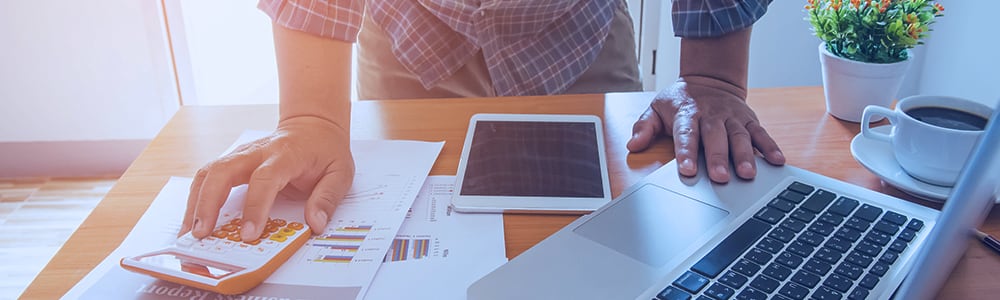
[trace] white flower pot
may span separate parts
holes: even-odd
[[[822,70],[824,90],[826,100],[827,112],[836,118],[851,122],[860,122],[864,108],[869,105],[877,105],[889,108],[896,96],[901,86],[903,79],[912,59],[912,53],[908,53],[908,59],[897,63],[882,64],[859,62],[839,57],[826,50],[825,44],[821,43],[819,47],[819,53]]]

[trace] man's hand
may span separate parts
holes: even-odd
[[[745,179],[752,179],[756,174],[754,148],[760,151],[768,162],[777,165],[784,164],[785,158],[774,141],[760,125],[756,116],[746,104],[740,89],[725,82],[703,77],[680,78],[670,87],[660,92],[633,127],[633,135],[627,145],[629,151],[636,152],[645,150],[661,135],[672,136],[680,174],[687,176],[697,175],[699,145],[704,147],[710,180],[721,183],[729,182],[730,174],[730,158],[736,168],[736,175]]]
[[[219,210],[225,202],[231,187],[249,183],[247,198],[243,208],[242,239],[249,241],[258,239],[268,219],[270,209],[278,193],[285,188],[308,192],[304,218],[315,233],[322,233],[337,204],[349,190],[354,176],[354,162],[350,151],[349,136],[346,130],[329,121],[314,117],[297,117],[282,121],[273,134],[242,146],[231,153],[207,165],[198,171],[192,184],[181,233],[191,230],[196,239],[210,235],[217,221]]]

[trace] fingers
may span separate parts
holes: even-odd
[[[241,230],[242,240],[251,241],[259,239],[269,216],[270,210],[277,195],[297,173],[299,166],[294,159],[287,155],[277,155],[269,158],[261,164],[253,171],[249,181],[246,201],[244,203]]]
[[[323,232],[338,203],[342,200],[348,191],[353,180],[353,170],[346,170],[327,174],[319,180],[309,197],[307,201],[305,212],[306,223],[312,228],[313,233],[319,234]]]
[[[751,122],[745,126],[752,140],[753,146],[759,150],[764,156],[765,160],[774,165],[783,165],[786,161],[785,157],[774,140],[770,136],[763,127],[756,122]]]
[[[751,138],[745,125],[733,119],[727,119],[725,125],[730,149],[731,158],[735,167],[735,172],[738,177],[745,179],[751,179],[755,177],[756,173],[756,168],[754,155]]]
[[[698,157],[700,142],[700,128],[698,120],[693,116],[682,117],[678,116],[675,120],[673,126],[673,137],[675,149],[675,155],[678,162],[678,172],[682,175],[690,177],[696,175],[698,171],[697,166]]]
[[[203,182],[208,172],[206,168],[198,170],[192,182],[189,192],[187,204],[181,228],[177,235],[180,236],[186,233],[192,229],[194,218],[194,214],[198,201],[198,196]]]
[[[702,144],[704,148],[706,162],[709,176],[712,181],[719,183],[724,183],[728,182],[730,177],[729,166],[729,141],[726,132],[724,120],[717,118],[702,118],[700,124]]]
[[[191,192],[195,194],[194,185],[199,185],[196,199],[192,201],[189,195],[189,205],[194,202],[194,210],[191,225],[192,234],[197,238],[203,238],[211,234],[217,221],[219,210],[225,202],[232,187],[246,182],[259,162],[257,156],[237,156],[212,163],[199,173],[204,172],[203,179],[198,183],[193,183]]]
[[[650,106],[633,125],[633,132],[631,137],[627,144],[627,149],[631,152],[640,152],[646,150],[652,143],[655,137],[658,136],[662,129],[662,120],[651,106]]]

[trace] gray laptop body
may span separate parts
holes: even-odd
[[[863,281],[865,298],[882,299],[891,297],[913,266],[930,233],[938,226],[939,211],[791,166],[774,167],[759,159],[757,178],[751,181],[735,180],[727,184],[713,184],[704,173],[692,178],[678,176],[675,161],[665,165],[625,191],[615,200],[592,213],[580,218],[471,285],[468,290],[469,299],[646,299],[669,298],[675,290],[692,296],[731,297],[752,290],[769,290],[768,297],[808,298],[819,296],[817,290],[849,298]],[[1000,148],[998,122],[992,122],[978,152],[978,159],[989,164],[973,171],[1000,170],[1000,164],[993,153]],[[964,174],[953,195],[977,187],[981,190],[996,189],[996,176]],[[981,211],[972,220],[957,225],[965,232],[979,224],[985,215]],[[715,286],[731,273],[743,275],[743,283]],[[947,274],[953,266],[952,262],[934,269],[920,268],[924,272]],[[873,220],[864,226],[844,225],[860,215]],[[840,225],[832,229],[821,229],[821,221],[837,222],[837,214],[843,214]],[[981,210],[993,199],[978,199],[975,207]],[[830,267],[819,267],[813,261],[834,261]],[[955,261],[965,250],[961,249],[950,249]],[[799,191],[808,194],[797,202],[785,198],[798,198]],[[790,263],[780,257],[801,259],[798,264]],[[821,205],[810,199],[814,197],[828,199]],[[748,268],[750,261],[759,261],[758,269]],[[946,275],[942,275],[928,279],[940,283]],[[820,250],[833,244],[838,251]],[[810,217],[807,211],[823,208]],[[771,267],[781,259],[783,267]],[[854,285],[843,287],[843,281],[849,281]],[[839,234],[857,231],[860,235]],[[844,205],[855,199],[856,205]],[[872,206],[879,210],[872,216]]]

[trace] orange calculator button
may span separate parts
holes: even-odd
[[[287,237],[279,234],[273,234],[275,235],[271,235],[269,239],[278,242],[283,242],[287,240]]]
[[[265,229],[266,232],[270,233],[274,233],[278,231],[279,228],[280,227],[274,224],[268,224]]]
[[[238,232],[232,232],[234,233],[230,233],[227,237],[228,240],[232,241],[239,242],[243,239],[241,239],[241,234]]]
[[[280,226],[278,227],[285,226],[287,223],[287,221],[283,219],[274,219],[273,221],[275,225]]]
[[[234,232],[238,230],[239,230],[240,227],[237,225],[230,224],[226,224],[221,227],[221,228],[223,231],[230,232]]]
[[[290,228],[294,230],[300,230],[304,228],[304,226],[302,223],[296,222],[292,222],[288,224],[288,228]]]
[[[231,220],[230,220],[229,224],[233,224],[234,225],[239,226],[243,223],[242,222],[241,218],[235,218]]]
[[[295,230],[286,227],[281,229],[278,234],[285,236],[291,236],[295,234],[296,232]]]
[[[211,235],[217,238],[226,238],[229,234],[230,233],[223,230],[218,230],[216,231]]]
[[[261,239],[255,239],[257,240],[249,241],[244,241],[244,243],[251,245],[258,245],[261,241]]]

